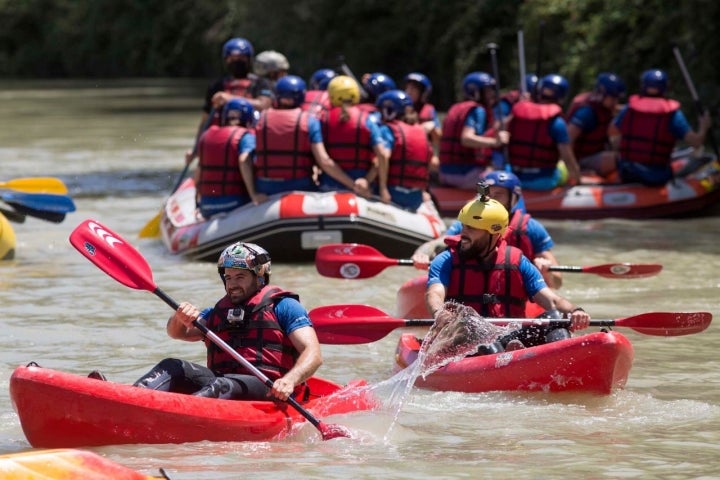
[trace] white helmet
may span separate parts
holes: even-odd
[[[254,73],[260,76],[264,76],[281,71],[287,71],[290,67],[287,58],[282,54],[276,51],[270,50],[261,52],[254,58]]]
[[[269,283],[271,262],[269,253],[261,247],[253,243],[236,242],[225,249],[221,254],[218,261],[218,271],[224,283],[224,274],[226,268],[244,269],[254,272],[258,278],[262,278],[265,285]]]

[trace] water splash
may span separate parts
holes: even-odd
[[[422,343],[417,358],[412,364],[389,379],[374,386],[374,393],[387,399],[387,406],[395,410],[392,420],[384,437],[384,442],[388,443],[389,437],[416,380],[420,375],[424,378],[444,366],[477,352],[479,346],[493,343],[500,337],[517,328],[517,325],[508,325],[504,327],[498,327],[484,320],[473,308],[452,302],[446,302]],[[391,390],[385,395],[379,394],[386,389]]]

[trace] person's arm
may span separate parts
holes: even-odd
[[[323,363],[320,345],[314,328],[310,326],[306,326],[297,329],[291,332],[288,337],[298,352],[299,356],[294,365],[285,375],[275,381],[270,392],[272,396],[281,400],[287,400],[297,386],[312,376]]]
[[[446,296],[446,291],[445,286],[441,283],[434,283],[427,287],[425,296],[426,306],[432,317],[435,318],[436,314],[441,310],[444,305]]]
[[[683,140],[691,146],[697,148],[703,145],[708,131],[711,125],[711,119],[708,109],[699,117],[698,124],[698,131],[696,132],[691,129],[684,136]]]
[[[568,171],[568,184],[580,184],[581,173],[580,168],[570,144],[568,143],[558,143],[557,147],[560,158],[564,161]]]
[[[323,171],[350,191],[354,191],[354,181],[344,170],[329,156],[323,142],[311,143],[311,149],[314,157],[317,164]]]
[[[171,338],[187,341],[198,341],[203,339],[203,333],[193,325],[193,321],[200,318],[200,311],[193,305],[188,302],[182,302],[174,314],[169,319],[166,326],[166,331]]]
[[[497,148],[508,143],[509,139],[509,135],[507,131],[500,131],[496,137],[481,136],[476,134],[474,128],[468,126],[464,126],[461,135],[460,142],[462,146],[469,148]]]
[[[537,292],[532,299],[533,301],[547,310],[551,310],[555,309],[566,315],[567,318],[571,320],[571,324],[569,330],[574,331],[584,329],[589,326],[590,319],[590,315],[581,308],[576,306],[566,299],[560,296],[546,286]]]
[[[553,289],[559,289],[562,285],[562,276],[561,272],[555,271],[550,271],[549,267],[558,265],[557,259],[550,250],[546,250],[537,254],[533,260],[533,263],[540,271],[549,287]]]
[[[251,152],[242,152],[239,157],[239,167],[242,179],[248,193],[254,205],[258,205],[266,201],[268,198],[267,194],[257,192],[255,185],[255,181],[253,167],[251,157]]]

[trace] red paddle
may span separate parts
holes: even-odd
[[[70,235],[70,242],[78,251],[111,277],[130,288],[149,291],[157,296],[175,310],[179,307],[178,303],[155,285],[150,267],[144,257],[118,234],[94,220],[88,219],[81,223]],[[241,356],[219,337],[200,322],[196,321],[192,323],[214,343],[230,355],[271,389],[273,382],[252,364]],[[350,432],[344,427],[339,425],[325,424],[317,419],[291,396],[286,401],[319,430],[324,441],[339,437],[351,437]]]
[[[352,304],[322,306],[312,309],[309,313],[320,340],[326,344],[357,344],[374,342],[384,337],[396,328],[431,326],[435,321],[431,319],[403,319],[391,317],[380,309],[368,305]],[[613,327],[626,327],[647,335],[662,336],[681,336],[700,332],[706,329],[712,321],[712,315],[707,312],[679,313],[673,312],[650,312],[617,319],[590,320],[590,326]],[[569,320],[513,318],[491,319],[484,319],[494,324],[520,323],[524,325],[554,325],[563,326],[571,324]]]
[[[338,244],[326,244],[317,249],[315,260],[316,268],[320,274],[327,277],[353,279],[369,278],[378,274],[388,267],[400,265],[405,266],[413,266],[412,259],[397,259],[389,258],[371,246],[359,244],[345,243]],[[555,271],[595,274],[607,278],[626,279],[647,277],[657,275],[663,269],[662,265],[656,264],[642,264],[614,263],[594,266],[551,266],[548,270]]]

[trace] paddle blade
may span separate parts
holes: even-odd
[[[9,189],[16,190],[28,193],[44,193],[64,195],[68,193],[68,190],[65,184],[59,179],[52,177],[31,177],[27,178],[19,178],[0,183],[0,189]]]
[[[350,304],[348,305],[333,305],[317,307],[309,311],[309,315],[321,343],[328,344],[357,344],[370,343],[382,339],[395,329],[407,326],[408,322],[402,319],[392,318],[380,309],[368,305]]]
[[[66,195],[47,194],[39,193],[27,193],[14,191],[4,192],[0,194],[0,199],[18,209],[24,208],[36,211],[49,212],[63,214],[74,212],[76,209],[73,199]]]
[[[636,264],[622,263],[620,264],[609,264],[586,267],[582,267],[582,272],[594,274],[607,278],[618,279],[628,279],[648,277],[656,275],[660,273],[663,267],[658,264]]]
[[[374,248],[367,245],[347,243],[321,245],[316,251],[315,264],[318,272],[323,276],[335,278],[356,279],[369,278],[378,274],[387,267],[400,264],[398,260],[389,258]]]
[[[158,212],[141,230],[139,233],[139,238],[156,238],[160,237],[160,228],[161,212]]]
[[[323,440],[328,440],[336,438],[353,438],[350,430],[343,426],[336,424],[327,424],[320,422],[316,426],[321,434]]]
[[[615,326],[631,328],[636,331],[647,335],[662,336],[679,336],[692,334],[702,332],[710,325],[712,318],[712,314],[707,312],[695,312],[691,313],[673,312],[651,312],[615,320]]]
[[[124,240],[121,236],[94,220],[88,218],[74,229],[69,238],[70,242],[80,253],[106,273],[122,284],[134,289],[140,289],[155,292],[157,288],[152,277],[152,272],[145,258],[131,245]]]

